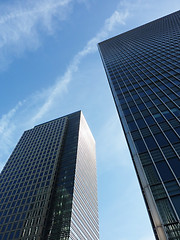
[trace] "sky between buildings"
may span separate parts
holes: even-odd
[[[110,0],[28,0],[24,1],[10,0],[4,1],[0,0],[0,79],[1,83],[0,92],[1,99],[0,110],[0,169],[2,169],[10,154],[24,130],[31,128],[35,125],[70,113],[81,109],[96,140],[97,156],[98,190],[99,204],[100,240],[154,240],[154,238],[141,194],[114,104],[97,48],[97,43],[106,39],[178,10],[180,6],[180,0]]]

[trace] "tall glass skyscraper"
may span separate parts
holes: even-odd
[[[156,239],[163,240],[165,239],[174,240],[180,239],[180,133],[180,108],[179,110],[180,101],[180,11],[174,13],[117,36],[99,43],[99,49],[112,93],[124,131],[145,201],[152,224]]]
[[[38,125],[27,131],[25,131],[1,173],[0,178],[0,239],[5,240],[19,239],[34,240],[77,240],[81,239],[94,240],[99,240],[98,219],[97,194],[96,169],[95,142],[90,130],[81,111]]]

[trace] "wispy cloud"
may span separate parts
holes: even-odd
[[[65,20],[65,19],[71,8],[71,4],[73,0],[35,0],[27,1],[21,3],[20,1],[16,1],[12,4],[0,4],[0,33],[1,31],[0,40],[0,70],[6,67],[13,60],[13,56],[17,56],[26,50],[30,50],[35,49],[40,46],[40,37],[42,32],[46,32],[46,34],[52,34],[58,25],[57,26],[57,22]]]
[[[0,120],[0,159],[5,153],[5,155],[8,154],[9,150],[9,146],[11,146],[13,142],[12,135],[16,128],[15,124],[13,120],[13,118],[18,110],[19,110],[23,103],[21,102],[20,101],[17,105],[6,114],[3,115]]]
[[[7,128],[9,124],[10,121],[14,115],[20,107],[22,104],[20,101],[17,105],[6,114],[1,117],[0,122],[0,134],[2,134],[6,135],[7,133]]]
[[[121,12],[116,10],[111,16],[110,18],[106,19],[104,25],[97,35],[88,41],[84,48],[76,54],[67,69],[65,73],[62,77],[58,77],[56,82],[57,82],[51,89],[50,91],[48,90],[49,95],[47,99],[44,103],[40,108],[37,114],[32,118],[32,122],[34,123],[41,118],[47,112],[54,102],[56,98],[57,95],[61,94],[66,90],[68,85],[72,79],[73,74],[77,71],[81,62],[84,57],[96,51],[97,51],[97,43],[101,41],[111,33],[116,26],[120,24],[125,24],[125,21],[128,16],[128,12],[127,11]]]
[[[17,123],[20,130],[31,127],[39,122],[43,117],[46,113],[50,111],[56,103],[57,98],[59,99],[67,91],[69,83],[73,80],[73,75],[78,69],[84,57],[88,55],[97,51],[97,43],[101,41],[111,33],[116,26],[124,24],[128,14],[127,10],[122,12],[116,10],[111,16],[110,18],[106,19],[104,25],[100,31],[98,32],[96,36],[89,40],[82,50],[77,53],[72,60],[66,70],[63,76],[57,77],[55,84],[50,87],[32,95],[21,103],[20,103],[6,114],[1,117],[0,122],[1,128],[0,146],[0,150],[4,151],[5,144],[7,149],[11,145],[11,141],[14,131],[18,129],[15,128],[15,123]],[[71,0],[57,1],[52,0],[50,4],[49,1],[43,0],[44,4],[43,9],[39,4],[33,9],[29,10],[29,8],[25,11],[20,8],[15,14],[15,10],[11,15],[4,17],[6,16],[0,18],[1,23],[0,28],[3,26],[8,26],[9,30],[6,31],[3,36],[0,40],[0,46],[17,44],[24,40],[29,34],[38,35],[37,30],[35,27],[35,22],[40,24],[46,27],[46,29],[48,25],[48,31],[51,31],[52,17],[56,15],[60,8],[67,6]],[[17,23],[13,23],[10,28],[10,22],[13,18],[17,18]],[[13,28],[13,24],[17,30],[18,28],[17,35]],[[10,35],[11,29],[12,31],[12,40],[10,39]],[[17,119],[20,119],[21,124],[19,124]],[[29,20],[32,16],[35,20]],[[23,21],[28,23],[27,26]],[[37,16],[40,14],[42,16]],[[22,24],[24,26],[19,26]],[[36,42],[38,38],[37,36]]]

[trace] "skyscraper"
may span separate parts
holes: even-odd
[[[25,131],[1,173],[0,178],[0,239],[7,240],[17,239],[40,240],[77,240],[81,239],[94,240],[99,240],[98,225],[97,190],[96,171],[95,142],[81,110],[72,114],[38,125],[27,131]]]
[[[180,152],[180,125],[179,123],[180,111],[179,107],[180,101],[180,11],[169,15],[99,43],[99,49],[109,83],[130,151],[134,165],[154,231],[156,239],[162,240],[167,239],[171,240],[180,239],[180,160],[179,156]]]

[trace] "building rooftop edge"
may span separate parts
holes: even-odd
[[[51,122],[57,120],[61,118],[64,118],[77,113],[81,113],[82,111],[83,110],[79,110],[77,111],[76,111],[72,113],[59,117],[56,118],[42,123],[38,124],[31,128],[27,130],[25,130],[25,132],[30,130],[41,125]]]
[[[147,23],[146,23],[134,28],[127,31],[119,34],[115,36],[109,38],[98,43],[97,45],[100,47],[100,45],[107,41],[108,41],[121,35],[123,35],[130,32],[142,27],[143,27],[149,24],[157,21],[170,16],[170,15],[177,14],[179,11],[180,13],[180,10],[176,11],[167,15],[160,17]]]

